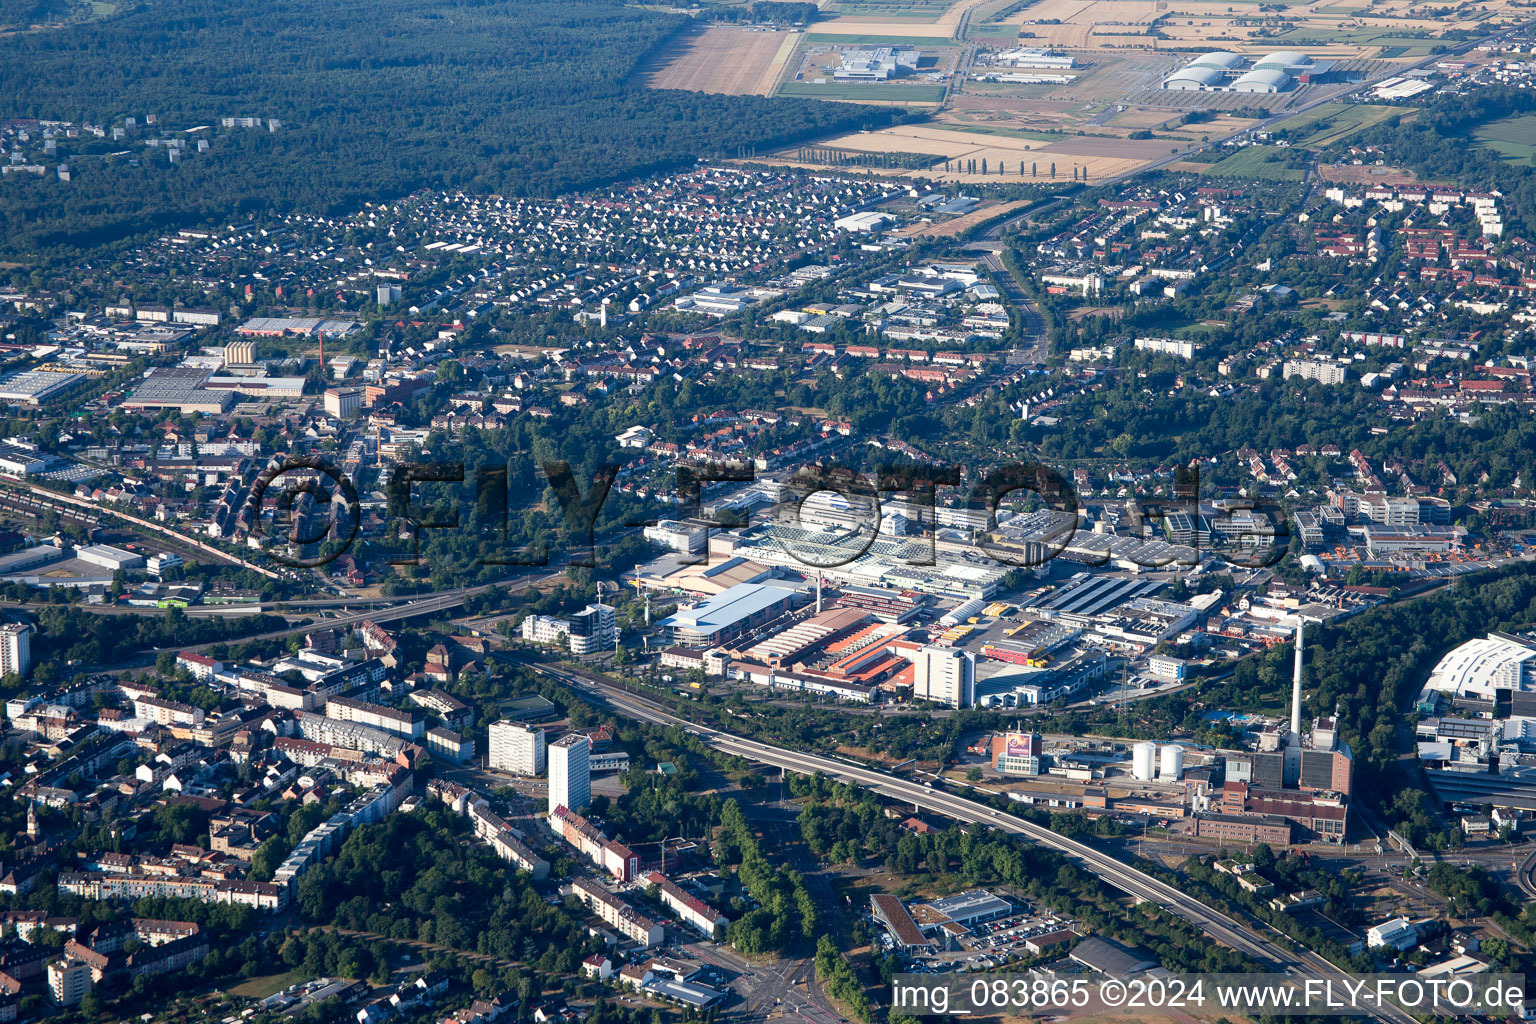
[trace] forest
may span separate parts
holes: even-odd
[[[20,28],[46,22],[57,18],[66,11],[69,6],[68,0],[0,0],[0,28]]]
[[[1496,151],[1484,147],[1473,138],[1474,131],[1491,122],[1536,111],[1536,98],[1528,90],[1509,87],[1492,87],[1441,99],[1410,120],[1390,119],[1348,140],[1355,146],[1380,146],[1390,162],[1411,168],[1425,181],[1453,182],[1461,187],[1482,190],[1497,189],[1504,197],[1505,237],[1518,237],[1536,225],[1531,217],[1536,208],[1536,174],[1531,167],[1503,159]]]
[[[0,47],[0,93],[8,97],[7,115],[109,126],[153,114],[165,136],[230,117],[276,118],[280,129],[215,130],[210,149],[172,165],[156,152],[72,159],[72,181],[16,174],[0,185],[0,251],[62,260],[78,250],[194,224],[224,223],[262,211],[333,212],[431,187],[550,196],[684,165],[700,157],[741,153],[888,122],[893,115],[876,107],[646,89],[642,73],[649,58],[690,20],[602,0],[532,0],[514,5],[465,0],[450,3],[288,0],[250,6],[226,0],[188,0],[170,11],[156,2],[140,3],[115,16],[69,30],[10,35]]]

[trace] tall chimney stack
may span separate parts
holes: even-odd
[[[1291,717],[1291,733],[1300,741],[1302,685],[1304,649],[1304,620],[1298,620],[1295,644]]]

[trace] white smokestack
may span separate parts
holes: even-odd
[[[1296,633],[1291,716],[1291,733],[1300,740],[1302,685],[1304,649],[1304,620],[1299,620]]]
[[[819,615],[822,611],[822,574],[818,572],[816,584],[816,591],[815,612]]]

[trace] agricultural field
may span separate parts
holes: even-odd
[[[1445,8],[1404,0],[1337,0],[1333,2],[1272,4],[1208,0],[1039,0],[1004,18],[1037,44],[1079,50],[1133,47],[1166,50],[1226,49],[1253,54],[1281,48],[1300,48],[1319,58],[1408,58],[1425,55],[1444,31],[1451,29],[1489,30],[1493,24],[1520,20],[1510,0],[1483,5],[1463,5],[1447,16]],[[1154,22],[1161,38],[1152,37]]]
[[[928,223],[919,222],[895,233],[908,237],[958,237],[976,225],[1008,214],[1027,205],[1027,200],[1014,200],[1002,202],[992,201],[982,202],[973,212],[945,220]]]
[[[849,83],[828,81],[823,84],[812,82],[789,82],[780,88],[778,95],[786,97],[809,98],[854,102],[865,102],[885,104],[914,104],[933,105],[942,101],[945,91],[943,85],[911,85],[898,82],[888,83]]]
[[[911,18],[935,21],[947,11],[953,0],[834,0],[822,7],[822,17],[857,16],[871,17],[876,16],[892,18]]]
[[[1290,150],[1278,147],[1254,145],[1242,148],[1217,163],[1205,165],[1203,173],[1209,176],[1231,177],[1273,181],[1300,181],[1305,175],[1301,169],[1290,166],[1287,161],[1291,154]]]
[[[1488,123],[1475,130],[1473,134],[1481,145],[1496,152],[1504,159],[1528,162],[1536,161],[1536,115],[1522,115]]]
[[[733,95],[771,95],[803,34],[795,31],[778,32],[732,26],[713,26],[685,34],[674,47],[662,55],[661,66],[650,75],[648,83],[651,87]]]
[[[814,24],[818,36],[899,37],[918,37],[933,40],[961,38],[975,11],[996,3],[998,0],[953,0],[947,3],[926,3],[921,0],[873,0],[869,2],[836,0]]]
[[[1405,113],[1402,108],[1361,104],[1328,103],[1301,115],[1289,118],[1274,125],[1274,129],[1297,133],[1291,144],[1307,147],[1322,148],[1337,142],[1362,129]]]
[[[927,169],[869,168],[877,173],[958,182],[995,182],[1025,179],[1057,182],[1087,179],[1092,182],[1132,172],[1170,154],[1171,144],[1166,140],[1132,140],[1101,136],[1052,135],[1016,131],[1005,134],[989,134],[955,126],[933,125],[906,125],[870,132],[858,132],[822,141],[817,146],[842,153],[930,154],[935,164]],[[819,166],[801,159],[800,148],[775,154],[770,162],[802,166]]]

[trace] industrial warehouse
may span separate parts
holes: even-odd
[[[1297,85],[1326,81],[1334,66],[1327,62],[1318,62],[1306,54],[1296,51],[1276,51],[1260,58],[1250,66],[1246,66],[1247,57],[1228,51],[1215,51],[1200,56],[1166,78],[1161,85],[1164,90],[1272,94],[1288,91]]]

